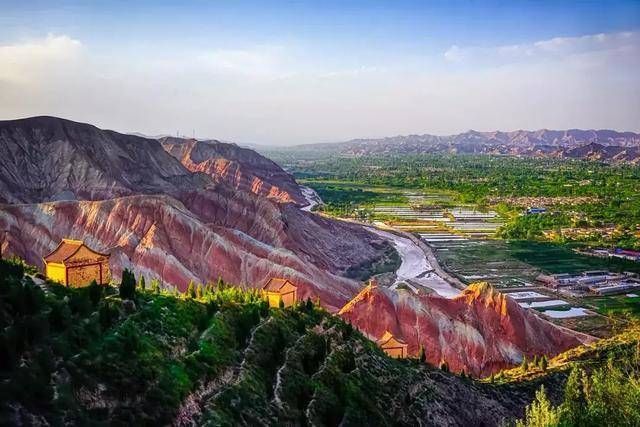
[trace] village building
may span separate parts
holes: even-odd
[[[88,286],[94,279],[99,284],[104,284],[108,283],[110,279],[109,260],[110,255],[98,252],[90,248],[81,240],[63,239],[61,243],[49,254],[43,258],[47,278],[61,283],[67,286],[76,287]]]
[[[297,300],[297,288],[290,280],[279,278],[270,278],[262,288],[263,293],[268,302],[270,307],[279,307],[282,300],[284,307],[289,307],[295,304]]]
[[[387,330],[380,340],[379,338],[377,343],[380,348],[391,357],[400,358],[406,358],[408,355],[408,345],[403,341],[399,339],[394,337],[392,333]]]

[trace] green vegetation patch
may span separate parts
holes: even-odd
[[[156,425],[179,424],[214,425],[414,425],[421,419],[447,425],[496,424],[521,417],[539,382],[511,381],[504,375],[495,384],[477,381],[432,367],[417,359],[396,360],[389,357],[351,325],[306,301],[286,309],[270,309],[258,292],[225,286],[209,286],[179,295],[160,290],[153,283],[150,291],[139,287],[123,293],[111,287],[72,289],[49,283],[39,287],[23,272],[24,266],[0,260],[0,425],[25,425],[37,420],[50,424],[111,425]],[[638,345],[637,335],[625,333],[595,345],[575,349],[552,360],[548,373],[533,362],[527,374],[538,368],[545,384],[560,391],[563,383],[554,376],[560,366],[578,365],[589,373],[611,357],[632,360]],[[632,400],[637,396],[637,375],[631,370],[631,382],[614,372],[608,389],[601,389],[595,378],[588,384],[604,398],[587,396],[588,402],[603,402],[611,397],[617,399],[602,413],[613,420],[636,419]],[[587,406],[588,414],[599,413]]]
[[[382,187],[394,191],[418,190],[427,193],[437,191],[451,193],[457,203],[471,203],[480,208],[489,206],[510,222],[501,230],[501,237],[523,239],[548,239],[542,232],[572,228],[580,231],[563,234],[557,239],[575,241],[598,247],[618,246],[640,250],[640,165],[612,164],[587,160],[520,158],[507,156],[426,154],[414,155],[340,157],[302,150],[285,154],[280,160],[299,178],[308,178],[307,184],[321,190],[325,184],[335,189],[340,181],[352,186]],[[357,193],[328,190],[325,195],[332,204],[334,198],[339,205],[331,209],[345,209],[345,204],[353,203],[358,204],[360,199]],[[519,215],[528,206],[547,206],[547,213],[525,217]],[[381,197],[369,194],[370,199]]]
[[[445,268],[467,282],[486,280],[498,287],[511,287],[523,285],[523,281],[532,283],[540,273],[575,273],[592,270],[607,270],[615,272],[640,272],[640,263],[617,258],[601,258],[584,255],[574,251],[576,244],[560,244],[522,240],[469,240],[467,241],[437,242],[432,243],[437,257]]]
[[[620,295],[616,296],[611,296],[595,298],[589,298],[587,301],[588,305],[592,306],[596,311],[604,315],[631,315],[640,318],[640,297],[628,297],[624,295]]]
[[[329,214],[339,216],[351,216],[358,209],[363,209],[370,208],[376,205],[401,205],[408,204],[408,199],[402,192],[392,189],[388,189],[372,187],[345,182],[325,182],[305,181],[304,184],[314,189],[319,195],[323,202],[322,211]]]

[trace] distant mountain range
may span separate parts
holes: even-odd
[[[332,152],[336,154],[358,156],[362,155],[447,153],[456,154],[485,154],[584,159],[623,162],[640,163],[640,134],[631,132],[619,132],[611,130],[548,130],[544,129],[535,131],[520,130],[508,132],[499,131],[481,132],[472,130],[455,135],[439,136],[429,134],[397,136],[373,139],[356,139],[344,142],[315,144],[300,146],[295,148]]]

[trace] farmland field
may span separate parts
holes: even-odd
[[[342,217],[352,217],[362,220],[383,220],[397,228],[406,231],[423,231],[448,232],[469,235],[493,235],[503,223],[496,212],[489,210],[478,210],[474,206],[457,201],[454,195],[441,191],[425,191],[366,185],[356,183],[336,181],[310,181],[301,181],[317,192],[323,201],[320,210],[326,214]]]
[[[605,315],[614,315],[629,314],[640,318],[640,297],[631,297],[624,295],[619,295],[617,296],[612,296],[596,298],[591,298],[587,300],[589,306],[593,307],[598,312]]]
[[[532,283],[540,273],[572,273],[600,269],[606,269],[619,272],[624,271],[640,272],[640,264],[631,262],[623,262],[623,260],[598,258],[586,256],[575,253],[570,245],[561,245],[541,242],[498,240],[464,240],[461,239],[429,243],[435,249],[436,255],[443,267],[467,283],[475,281],[487,281],[498,287],[509,287],[524,286],[524,283]]]
[[[556,243],[577,242],[584,246],[598,248],[617,246],[623,248],[640,250],[640,166],[580,160],[520,158],[507,156],[425,154],[405,155],[338,156],[311,150],[276,150],[266,154],[310,186],[340,182],[352,186],[359,185],[390,189],[400,193],[413,191],[417,192],[446,194],[454,203],[468,208],[489,209],[500,213],[504,225],[496,233],[503,238],[551,241]],[[341,200],[339,215],[353,214],[354,205],[348,198]],[[528,207],[545,207],[546,215],[519,215]],[[334,201],[329,200],[327,213],[336,213]],[[364,212],[361,217],[366,218],[369,214]]]

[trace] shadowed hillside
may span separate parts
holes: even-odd
[[[524,416],[524,408],[533,400],[535,392],[543,385],[552,402],[562,402],[563,387],[571,368],[581,367],[597,376],[601,365],[617,376],[606,391],[598,382],[593,384],[600,394],[588,398],[593,411],[602,400],[616,395],[623,408],[630,408],[638,388],[607,366],[626,366],[637,379],[638,343],[637,328],[602,342],[574,349],[550,360],[548,366],[532,364],[481,382],[438,369],[416,359],[398,360],[390,358],[347,323],[307,301],[288,309],[270,309],[256,291],[245,291],[219,283],[204,289],[192,287],[182,296],[160,290],[157,282],[136,284],[132,275],[126,275],[119,288],[93,286],[73,290],[24,274],[24,265],[0,260],[0,424],[8,425],[109,423],[115,425],[147,424],[200,425],[417,425],[502,425]],[[608,407],[601,415],[624,417],[616,405]],[[563,406],[562,414],[575,414],[575,408]]]
[[[256,292],[219,285],[215,288],[191,290],[181,298],[157,289],[157,283],[147,284],[147,290],[138,289],[134,295],[119,297],[117,289],[93,287],[74,290],[51,284],[35,285],[30,277],[23,277],[21,265],[0,262],[0,351],[0,424],[69,423],[108,422],[115,424],[137,423],[186,425],[194,422],[215,425],[271,425],[278,422],[296,425],[414,425],[420,420],[436,425],[481,422],[488,426],[521,415],[524,404],[533,397],[510,387],[502,389],[470,381],[411,360],[400,361],[389,358],[347,323],[306,301],[291,309],[269,309]]]

